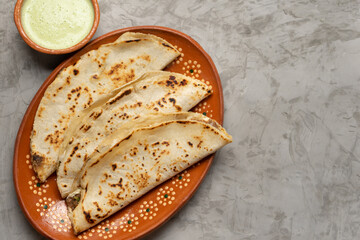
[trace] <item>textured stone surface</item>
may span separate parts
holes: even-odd
[[[360,239],[360,144],[359,137],[360,115],[360,2],[353,0],[256,0],[212,1],[208,0],[150,1],[130,0],[122,1],[100,0],[101,21],[95,37],[119,28],[138,25],[163,25],[183,31],[199,42],[214,60],[220,74],[224,91],[225,112],[224,125],[234,137],[234,142],[221,150],[204,182],[189,203],[167,223],[145,239],[239,239],[243,240],[268,239],[279,240],[322,239],[337,240]],[[14,1],[0,0],[0,184],[0,225],[1,239],[41,239],[40,235],[27,222],[18,205],[12,182],[12,160],[15,137],[23,115],[34,94],[55,66],[68,56],[49,56],[35,52],[26,45],[17,33],[12,16]]]

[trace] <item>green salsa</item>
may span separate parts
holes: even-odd
[[[37,44],[43,47],[51,49],[64,49],[72,46],[78,43],[86,37],[92,28],[94,19],[94,9],[91,0],[25,0],[21,9],[21,23],[28,37]]]

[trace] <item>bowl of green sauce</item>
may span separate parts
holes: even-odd
[[[85,44],[89,42],[92,37],[95,33],[99,23],[100,13],[97,0],[18,0],[15,7],[14,16],[15,23],[21,36],[29,46],[38,51],[49,54],[63,54],[72,52],[82,48]]]

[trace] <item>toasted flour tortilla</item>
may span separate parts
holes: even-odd
[[[67,197],[66,202],[68,206],[68,214],[76,234],[86,230],[107,218],[160,184],[232,141],[231,136],[216,122],[200,114],[194,113],[182,113],[171,116],[165,115],[162,121],[147,127],[138,128],[129,134],[113,134],[109,136],[110,145],[106,145],[92,155],[81,171],[77,180],[77,189]]]
[[[57,185],[62,197],[65,198],[70,192],[72,184],[78,173],[90,154],[95,151],[96,147],[100,144],[102,140],[127,122],[135,120],[143,115],[160,112],[165,113],[180,112],[189,110],[202,100],[211,94],[211,88],[199,80],[194,79],[181,74],[162,71],[156,71],[147,73],[137,80],[121,88],[116,96],[110,99],[105,103],[95,108],[91,108],[91,111],[87,110],[83,117],[79,118],[72,122],[68,132],[72,134],[63,143],[63,149],[59,159],[60,164],[57,170]]]
[[[149,34],[126,33],[113,43],[102,45],[96,50],[92,50],[85,54],[73,65],[64,68],[46,90],[38,108],[34,121],[30,145],[31,149],[31,157],[33,168],[40,180],[43,181],[56,170],[59,150],[70,121],[77,116],[79,112],[87,108],[95,102],[104,98],[108,98],[116,94],[113,90],[118,88],[131,81],[136,79],[149,70],[160,70],[165,67],[177,57],[179,53],[171,44],[160,38]]]

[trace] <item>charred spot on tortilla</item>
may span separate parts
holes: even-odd
[[[173,49],[174,48],[169,45],[165,43],[162,43],[163,46]]]
[[[160,144],[160,142],[156,142],[151,145],[153,147]]]
[[[62,87],[64,86],[60,86],[56,91],[57,93],[64,88]],[[54,94],[56,95],[55,92]]]
[[[126,43],[137,42],[141,41],[141,39],[132,39],[134,40],[129,40],[125,41]]]
[[[70,155],[70,157],[73,157],[76,152],[79,148],[79,145],[76,145],[73,149]]]
[[[183,79],[180,83],[179,85],[181,86],[185,86],[187,83],[186,79]]]
[[[92,112],[90,116],[89,115],[90,119],[92,116],[95,121],[98,117],[100,117],[103,111],[102,109],[98,112]]]
[[[69,163],[71,160],[71,158],[68,158],[65,163]]]
[[[99,212],[102,211],[102,210],[99,205],[98,202],[97,203],[96,201],[92,203],[97,207],[97,211]]]
[[[160,107],[164,107],[164,105],[159,101],[161,100],[157,101],[157,103]]]
[[[83,88],[80,86],[77,87],[71,90],[71,93],[75,93],[81,90]]]
[[[100,160],[99,160],[95,162],[89,167],[92,167],[97,164],[98,164]]]
[[[91,125],[86,125],[82,126],[83,131],[86,132],[91,128]]]
[[[44,107],[40,107],[38,110],[38,117],[42,117],[42,112],[46,109]]]
[[[92,219],[90,214],[91,210],[87,211],[89,212],[83,211],[83,212],[88,223],[92,224],[96,221],[93,219]]]
[[[71,82],[70,83],[71,77],[69,75],[66,79],[66,82],[69,86]]]
[[[109,70],[108,74],[111,75],[115,72],[116,72],[120,69],[126,69],[128,66],[122,62],[121,63],[115,64],[115,65],[111,67],[110,72]]]
[[[112,165],[112,170],[115,171],[117,167],[117,164],[115,163],[113,164]]]
[[[121,188],[124,186],[122,184],[123,178],[120,178],[118,183],[113,184],[109,184],[110,187],[117,187],[117,186]]]
[[[45,158],[36,154],[35,153],[32,157],[32,161],[35,166],[39,166],[42,162],[44,159]]]
[[[169,87],[173,88],[176,86],[174,85],[178,83],[175,79],[173,80],[168,79],[170,80],[166,80],[166,86]]]
[[[122,93],[122,94],[111,100],[108,104],[111,105],[115,103],[115,102],[119,100],[125,96],[129,95],[132,91],[131,89],[127,89],[127,90]]]
[[[74,75],[76,75],[80,72],[79,71],[78,69],[74,69],[73,71]]]
[[[61,131],[57,130],[52,134],[47,135],[45,139],[44,140],[45,142],[49,141],[51,145],[55,145],[55,147],[58,147],[58,144],[60,144],[59,137],[60,132]]]
[[[173,102],[173,106],[177,109],[175,110],[180,111],[183,109],[178,105],[176,105],[176,100],[173,98],[169,98],[169,100],[172,104]]]

